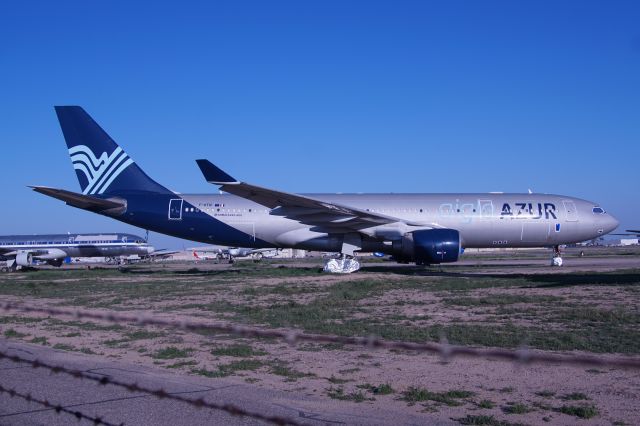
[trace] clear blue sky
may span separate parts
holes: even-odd
[[[621,220],[621,228],[640,226],[639,160],[640,156],[640,3],[636,1],[436,1],[228,1],[224,2],[28,1],[0,2],[0,162],[3,198],[0,216],[0,234],[90,231],[144,231],[74,208],[30,191],[25,185],[36,184],[79,190],[53,109],[56,104],[81,104],[154,179],[179,192],[214,192],[216,188],[205,183],[193,159],[206,157],[239,179],[292,192],[485,192],[489,191],[561,193],[597,201]],[[183,242],[152,234],[157,246],[180,247]]]

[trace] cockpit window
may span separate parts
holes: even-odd
[[[595,206],[597,207],[594,207],[592,211],[593,211],[594,214],[604,214],[605,212],[603,208]]]

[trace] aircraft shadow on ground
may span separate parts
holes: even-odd
[[[152,269],[122,268],[121,267],[120,272],[128,274],[137,275],[169,274],[180,275],[204,275],[209,276],[232,275],[238,275],[244,272],[246,272],[240,269],[207,270],[203,270],[198,268],[193,268],[177,270],[164,270],[160,269],[156,270]]]
[[[529,281],[539,284],[534,287],[543,288],[581,286],[590,285],[613,286],[640,286],[640,273],[634,272],[621,272],[619,273],[614,272],[610,273],[579,273],[557,274],[542,274],[524,275]]]
[[[368,266],[364,265],[359,271],[366,273],[382,273],[400,275],[410,277],[442,277],[511,279],[526,280],[529,284],[522,287],[548,288],[595,285],[608,286],[636,286],[640,287],[640,272],[633,270],[606,272],[590,272],[531,274],[522,273],[498,274],[492,272],[443,270],[437,267],[430,267],[407,265],[390,266],[384,265]],[[121,273],[136,275],[171,274],[178,275],[221,276],[240,276],[244,274],[259,275],[261,270],[242,268],[230,268],[210,270],[194,268],[175,270],[126,268],[118,268]],[[313,272],[322,273],[322,268],[310,267],[280,266],[272,269],[286,269],[298,271],[305,273]],[[22,272],[32,273],[39,272],[38,268],[24,268]],[[56,272],[72,273],[77,272],[77,269],[61,269]],[[90,270],[103,270],[107,268],[94,267]],[[268,276],[270,268],[264,268],[263,270]],[[295,277],[296,273],[290,276]]]
[[[364,266],[360,271],[375,273],[391,273],[401,275],[418,277],[423,276],[457,277],[468,278],[521,279],[525,279],[532,284],[525,287],[549,288],[593,285],[614,286],[640,286],[640,272],[635,272],[626,271],[602,273],[602,272],[535,274],[514,273],[510,274],[497,274],[493,273],[444,271],[439,269],[409,266]]]
[[[241,267],[237,268],[232,267],[223,269],[202,269],[195,267],[186,269],[172,270],[153,269],[121,268],[120,272],[124,273],[144,275],[157,274],[191,275],[212,276],[239,275],[248,274],[259,275],[261,272],[268,276],[270,271],[273,272],[279,270],[287,270],[293,273],[296,272],[321,272],[323,268],[311,267],[300,267],[280,265],[276,267],[250,268]]]

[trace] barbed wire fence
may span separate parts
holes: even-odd
[[[467,357],[500,360],[525,364],[539,363],[561,365],[583,366],[608,368],[640,369],[640,358],[613,356],[599,356],[575,354],[565,355],[535,351],[525,347],[514,350],[494,348],[479,348],[449,344],[444,338],[438,343],[432,342],[420,343],[385,340],[375,336],[359,337],[307,333],[290,330],[273,330],[226,323],[214,323],[185,320],[173,320],[145,314],[133,314],[47,307],[31,306],[27,304],[11,302],[0,302],[0,310],[7,312],[18,312],[47,315],[53,317],[68,317],[79,320],[103,321],[111,324],[162,327],[194,332],[231,335],[247,338],[280,339],[292,345],[303,342],[318,343],[333,343],[363,347],[369,349],[403,350],[436,355],[446,362],[456,357]],[[79,379],[89,380],[102,385],[112,385],[125,389],[130,392],[140,392],[154,397],[182,402],[197,408],[204,408],[223,411],[232,415],[248,417],[279,425],[297,425],[302,424],[290,418],[278,416],[270,416],[241,408],[233,404],[208,402],[202,398],[193,399],[171,393],[162,388],[154,389],[137,384],[124,382],[104,376],[99,378],[89,373],[59,365],[50,364],[40,360],[32,360],[8,353],[0,350],[0,358],[19,363],[28,364],[35,368],[42,368],[56,374],[60,373]],[[10,389],[0,386],[0,393],[7,393],[61,412],[71,414],[80,419],[85,419],[98,424],[111,425],[100,418],[86,415],[78,411],[66,409],[60,404],[54,405],[45,400],[36,400],[29,394],[21,394],[14,389]]]
[[[79,320],[85,319],[103,321],[114,324],[131,324],[141,326],[147,325],[177,329],[193,332],[207,332],[213,334],[228,334],[248,338],[278,339],[283,340],[292,345],[302,342],[319,343],[334,343],[364,347],[370,349],[382,349],[405,350],[436,355],[447,361],[455,357],[471,357],[512,361],[523,364],[540,363],[549,363],[565,365],[580,365],[594,367],[607,367],[640,369],[640,358],[622,357],[617,356],[611,357],[584,355],[564,355],[535,351],[527,347],[522,347],[516,350],[493,348],[479,348],[449,344],[444,338],[438,343],[432,342],[420,343],[385,340],[372,335],[367,337],[354,337],[325,334],[313,334],[293,331],[270,330],[254,327],[223,323],[212,323],[183,320],[174,320],[142,314],[137,315],[107,312],[29,306],[24,304],[9,302],[1,302],[0,309],[7,311],[16,311],[28,313],[37,313],[53,316],[64,316]]]
[[[37,369],[42,368],[48,370],[54,374],[64,374],[74,378],[92,381],[100,385],[111,385],[122,388],[130,392],[138,392],[147,394],[162,399],[172,400],[186,403],[197,408],[206,408],[223,411],[235,416],[240,416],[249,417],[280,425],[299,425],[300,423],[284,417],[276,416],[269,416],[243,409],[233,404],[223,403],[215,403],[206,401],[202,398],[193,399],[171,393],[162,388],[158,389],[153,389],[134,383],[125,382],[105,376],[98,377],[94,374],[85,372],[81,370],[68,368],[61,365],[54,365],[37,359],[33,360],[15,355],[11,355],[7,352],[0,350],[0,359],[4,359],[18,363],[27,364]],[[52,407],[57,410],[58,406]]]
[[[3,387],[0,383],[0,394],[7,393],[11,398],[16,397],[31,403],[36,403],[48,409],[53,409],[57,414],[64,413],[74,416],[78,420],[87,420],[96,425],[115,426],[123,426],[125,423],[116,424],[105,421],[100,417],[96,416],[90,416],[83,413],[81,411],[68,409],[60,404],[56,404],[52,403],[46,399],[40,399],[31,395],[30,393],[22,393],[12,388]]]

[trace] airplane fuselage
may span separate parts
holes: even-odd
[[[71,257],[112,257],[132,255],[146,256],[155,250],[140,237],[130,234],[42,234],[40,235],[20,235],[0,236],[0,257],[8,262],[7,267],[15,264],[21,266],[30,266],[33,260],[45,261],[56,266],[60,266],[64,258]]]
[[[479,193],[475,194],[314,194],[308,196],[331,203],[337,203],[432,226],[459,230],[464,248],[513,247],[535,247],[574,243],[595,238],[611,231],[616,221],[594,203],[576,198],[556,195]],[[312,226],[275,214],[271,209],[243,198],[228,194],[183,194],[150,196],[130,194],[127,198],[127,211],[115,217],[128,223],[178,237],[207,243],[258,248],[265,247],[291,247],[310,250],[339,251],[343,241],[339,236],[345,232],[338,223]],[[362,251],[393,252],[388,242],[396,238],[402,231],[390,226],[383,226],[363,241]]]

